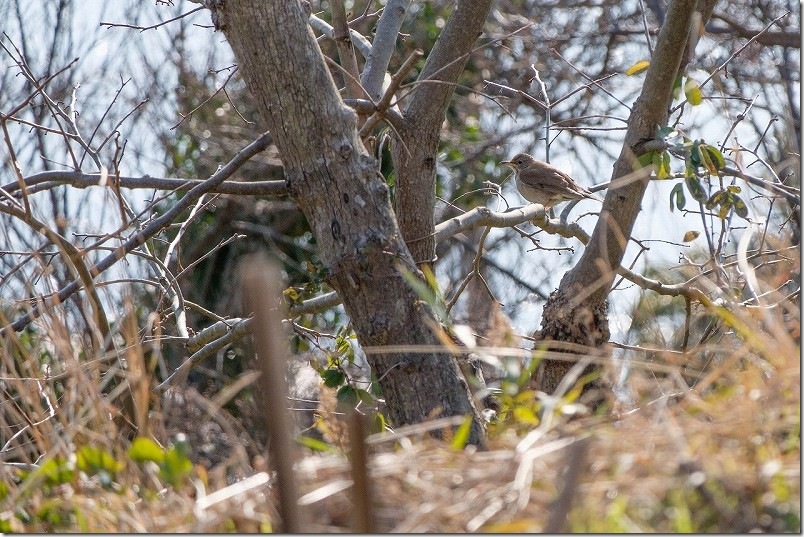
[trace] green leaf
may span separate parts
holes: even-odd
[[[372,423],[372,432],[375,433],[385,432],[387,423],[384,416],[381,412],[377,412]]]
[[[336,349],[337,353],[342,355],[347,353],[351,348],[350,341],[347,339],[342,338],[338,340]]]
[[[337,391],[336,396],[337,401],[341,404],[346,405],[353,407],[357,404],[359,398],[354,387],[348,385],[344,385]]]
[[[513,396],[512,400],[514,404],[519,405],[526,405],[531,404],[535,402],[537,398],[537,394],[535,390],[523,390]]]
[[[728,202],[728,193],[723,190],[719,190],[712,195],[705,203],[706,209],[710,210],[717,205],[721,205]]]
[[[369,386],[370,392],[376,398],[382,398],[382,393],[379,383],[380,385],[378,378],[372,370],[370,378],[371,382]]]
[[[671,489],[668,495],[669,502],[672,507],[671,511],[672,515],[670,520],[672,524],[673,531],[677,533],[692,533],[696,530],[692,522],[692,517],[689,505],[687,502],[687,496],[679,489]]]
[[[684,195],[684,183],[678,183],[670,192],[670,212],[672,213],[677,206],[679,211],[682,210],[687,203],[687,199]]]
[[[701,203],[705,203],[707,200],[707,196],[705,191],[698,178],[694,176],[685,179],[685,183],[690,193],[695,200]]]
[[[336,392],[336,398],[339,404],[349,407],[355,407],[359,401],[370,406],[375,406],[375,399],[368,391],[348,385],[344,385]]]
[[[101,448],[90,446],[84,446],[77,451],[76,460],[78,469],[90,475],[100,475],[101,481],[105,486],[110,485],[116,475],[124,467],[123,463],[118,461],[107,451]]]
[[[717,174],[718,169],[715,163],[712,159],[712,155],[710,153],[706,148],[708,147],[707,144],[702,143],[697,146],[697,150],[699,153],[700,160],[703,165],[708,172],[712,174]]]
[[[471,431],[473,420],[472,414],[467,414],[461,424],[456,430],[450,445],[452,450],[457,451],[463,450],[468,441]]]
[[[654,160],[657,154],[657,151],[651,151],[640,156],[636,159],[639,165],[639,169],[654,165]]]
[[[337,450],[332,446],[321,440],[305,436],[299,436],[296,440],[299,444],[310,449],[314,451],[323,453],[330,452],[336,452]]]
[[[435,274],[432,269],[428,265],[422,266],[422,272],[425,278],[425,280],[433,291],[433,292],[437,293],[439,288],[438,282]]]
[[[663,151],[660,153],[655,153],[653,163],[658,181],[659,180],[664,180],[670,178],[672,175],[672,171],[670,167],[670,155],[668,151]]]
[[[688,77],[684,87],[685,96],[687,100],[692,106],[696,106],[702,103],[703,97],[698,83],[694,80]]]
[[[656,174],[657,178],[659,178],[659,173],[661,166],[661,156],[659,152],[653,151],[655,152],[651,152],[651,164]]]
[[[407,282],[420,298],[431,306],[437,318],[443,323],[448,325],[448,321],[445,304],[437,292],[437,284],[434,274],[426,266],[424,271],[425,281],[423,281],[412,272],[402,265],[399,265],[400,272]]]
[[[374,399],[368,391],[359,388],[355,390],[355,392],[359,399],[366,405],[373,406],[375,403]]]
[[[671,161],[671,156],[669,151],[664,151],[662,154],[662,167],[663,165],[665,175],[668,177],[672,176]]]
[[[531,425],[538,425],[539,421],[538,417],[532,408],[522,405],[513,406],[512,413],[515,421],[522,424]]]
[[[732,200],[733,207],[736,214],[742,218],[747,220],[748,214],[748,210],[746,205],[744,201],[739,196],[735,194],[731,194],[730,197]]]
[[[718,216],[721,220],[725,220],[727,218],[729,211],[731,207],[730,203],[726,202],[721,205],[719,210],[718,212]]]
[[[325,385],[330,388],[334,388],[340,386],[344,383],[346,377],[345,373],[338,369],[328,369],[321,375]]]
[[[151,439],[144,437],[135,438],[127,452],[128,455],[133,461],[138,462],[153,461],[151,462],[161,463],[165,457],[165,453],[164,449]]]
[[[714,166],[717,172],[724,169],[726,164],[725,158],[721,152],[716,148],[708,144],[703,144],[702,146],[708,156],[710,161]]]
[[[72,463],[64,458],[58,456],[48,460],[32,473],[37,478],[43,478],[46,484],[52,486],[56,486],[72,482],[75,477],[75,471]]]
[[[7,534],[16,533],[20,531],[19,529],[12,526],[12,519],[9,514],[8,518],[0,518],[0,533]],[[3,515],[7,515],[7,513],[3,513]],[[20,521],[17,521],[18,526]]]
[[[642,72],[646,70],[650,66],[650,62],[646,60],[641,60],[636,63],[626,70],[625,74],[628,76],[632,76]]]
[[[693,143],[690,153],[690,161],[692,165],[696,170],[703,165],[701,158],[701,153],[699,147],[702,142],[698,140]]]
[[[185,480],[192,470],[192,463],[183,451],[179,446],[174,446],[165,453],[164,459],[160,466],[159,477],[169,484],[175,489],[179,489],[183,484]]]

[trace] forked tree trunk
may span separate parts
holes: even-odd
[[[366,151],[357,133],[356,114],[342,103],[299,1],[227,0],[212,15],[231,45],[245,81],[276,140],[284,164],[289,192],[306,216],[315,235],[321,259],[328,273],[328,282],[339,293],[362,347],[438,345],[438,324],[432,312],[404,280],[402,269],[419,273],[403,241],[390,204],[387,186],[378,174],[375,161]],[[443,352],[419,352],[403,349],[388,353],[367,353],[370,364],[381,386],[392,424],[397,426],[419,422],[434,416],[473,415],[470,443],[482,443],[483,425],[454,356]]]

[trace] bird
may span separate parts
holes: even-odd
[[[602,202],[604,200],[578,184],[568,175],[550,164],[540,161],[525,153],[519,153],[509,161],[502,161],[501,164],[511,167],[516,172],[516,185],[519,192],[526,200],[543,205],[546,209],[565,201],[585,199],[590,199]]]

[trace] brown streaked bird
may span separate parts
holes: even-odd
[[[519,192],[526,200],[543,205],[546,209],[565,201],[585,199],[592,199],[603,203],[603,200],[585,188],[579,185],[568,175],[550,164],[540,161],[525,153],[519,153],[509,161],[504,161],[500,163],[510,167],[516,172],[516,185]]]

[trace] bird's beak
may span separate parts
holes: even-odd
[[[500,163],[501,165],[505,165],[510,167],[514,167],[513,164],[513,162],[509,161],[501,161]]]

